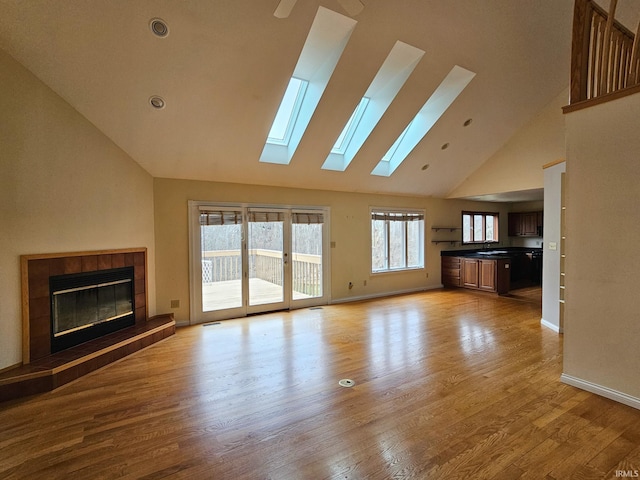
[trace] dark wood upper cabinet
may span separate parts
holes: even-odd
[[[541,237],[543,236],[542,228],[543,224],[543,211],[538,211],[534,212],[512,212],[508,214],[508,236],[518,236]]]

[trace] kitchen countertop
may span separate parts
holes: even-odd
[[[509,259],[518,254],[532,254],[538,256],[542,256],[543,248],[517,247],[487,247],[489,248],[462,250],[449,250],[441,251],[441,256],[465,257],[472,258],[499,259]]]

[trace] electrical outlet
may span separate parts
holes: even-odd
[[[174,309],[175,309],[180,307],[180,300],[171,300],[170,305],[171,308]]]

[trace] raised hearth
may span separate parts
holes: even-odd
[[[147,279],[147,248],[126,249],[56,254],[25,255],[21,257],[23,314],[23,358],[22,365],[0,373],[0,401],[52,390],[73,380],[176,333],[172,314],[148,318]]]
[[[34,361],[29,364],[0,373],[0,401],[4,401],[53,390],[78,378],[175,334],[175,322],[172,314],[155,316],[140,325],[129,327],[99,338]]]

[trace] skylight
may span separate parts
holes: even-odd
[[[413,121],[409,123],[409,124],[382,158],[382,161],[389,162],[396,152],[407,133],[411,126]]]
[[[460,94],[474,77],[475,73],[456,65],[453,68],[387,152],[371,173],[373,175],[390,176],[406,158]]]
[[[370,98],[363,97],[354,111],[347,123],[343,129],[331,151],[333,153],[344,154],[344,153],[352,138],[369,102]]]
[[[293,126],[299,112],[308,83],[307,81],[292,77],[290,80],[268,136],[267,142],[283,145],[288,144]]]
[[[295,152],[350,37],[357,22],[352,19],[322,7],[319,7],[288,86],[276,115],[260,158],[260,162],[283,164],[289,164]]]
[[[379,121],[424,54],[424,51],[399,41],[397,41],[387,57],[342,131],[322,167],[326,170],[345,171]]]

